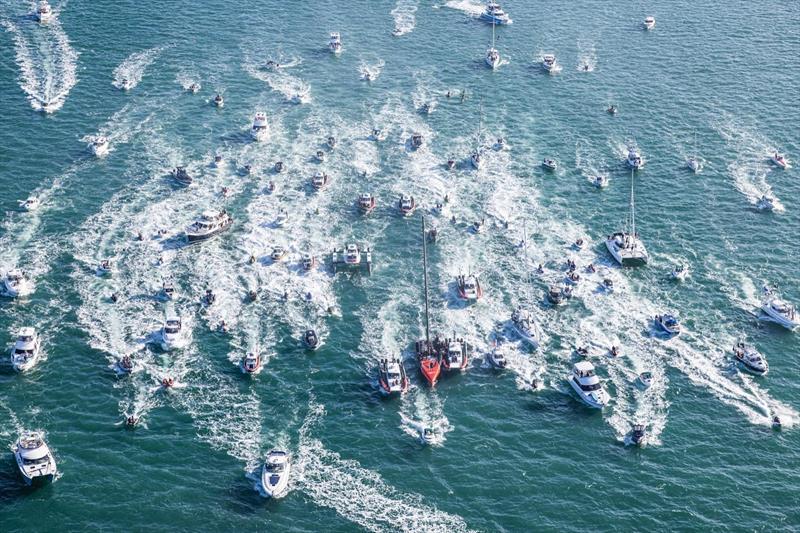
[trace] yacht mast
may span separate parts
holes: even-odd
[[[423,254],[424,287],[425,313],[425,317],[426,347],[430,347],[430,336],[429,313],[428,284],[427,261],[427,253],[426,238],[425,217],[422,215],[422,232]]]
[[[634,237],[636,236],[635,217],[634,192],[634,171],[632,168],[631,173],[631,188],[630,209],[631,213],[630,217],[631,223],[631,232]]]

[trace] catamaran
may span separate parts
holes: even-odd
[[[631,188],[629,226],[623,230],[608,236],[605,242],[607,248],[615,260],[622,266],[626,266],[636,264],[646,264],[649,257],[646,248],[636,232],[635,219],[634,186],[633,169],[631,175]]]

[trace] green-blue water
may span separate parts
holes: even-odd
[[[609,2],[503,3],[515,23],[498,29],[497,48],[508,63],[493,73],[482,63],[492,28],[476,20],[479,3],[397,1],[314,2],[176,1],[130,3],[73,0],[54,4],[58,20],[42,27],[27,16],[34,4],[3,0],[0,67],[3,119],[0,131],[0,270],[22,267],[37,286],[29,299],[0,301],[0,342],[10,347],[18,327],[33,325],[43,334],[45,359],[21,376],[4,359],[0,369],[0,440],[10,448],[22,428],[44,430],[62,473],[52,486],[25,489],[10,451],[0,456],[0,530],[129,529],[332,531],[787,529],[800,528],[797,420],[796,335],[757,318],[761,284],[776,284],[788,301],[800,302],[796,279],[799,188],[796,169],[778,170],[768,162],[773,150],[800,161],[800,13],[795,2]],[[434,328],[465,336],[474,347],[468,370],[429,389],[416,372],[411,345],[422,333],[419,215],[449,193],[455,223],[431,215],[442,231],[430,254]],[[634,141],[648,163],[636,178],[636,226],[652,257],[646,269],[614,268],[602,240],[628,216],[629,176],[622,159]],[[372,276],[301,272],[297,260],[305,250],[321,257],[349,240],[372,246],[375,264]],[[602,414],[581,405],[564,380],[581,345],[587,346],[613,400]],[[166,354],[151,344],[164,318],[165,305],[154,297],[168,277],[180,290],[174,305],[191,331],[190,347]],[[258,469],[268,449],[285,446],[294,456],[289,494],[271,502],[258,491]],[[197,247],[176,247],[176,235],[204,209],[225,207],[235,219],[233,230]],[[382,399],[376,389],[376,360],[402,353],[413,387],[403,398]],[[547,285],[562,280],[567,257],[599,268],[580,282],[575,299],[556,311],[543,302]],[[519,302],[531,304],[546,338],[537,352],[526,349],[507,327],[510,313]],[[766,377],[746,376],[732,362],[730,347],[744,336],[769,359]],[[454,275],[479,271],[486,297],[468,309],[455,297]],[[677,312],[685,331],[669,341],[653,333],[652,315]],[[269,114],[270,142],[254,144],[247,133],[257,110]],[[263,372],[250,378],[239,369],[243,354],[256,349],[268,356]],[[499,337],[510,368],[493,372],[483,358]],[[112,364],[126,353],[135,353],[143,371],[118,378]],[[421,207],[410,219],[400,219],[394,203],[401,193],[414,194]],[[471,170],[468,157],[479,130],[488,148],[482,170]],[[311,355],[300,346],[302,331],[316,328],[326,344]],[[354,201],[365,190],[379,197],[376,212],[361,218]],[[109,137],[112,152],[98,160],[85,147],[96,134]],[[626,437],[637,420],[649,424],[645,447],[628,446]],[[197,180],[180,189],[167,176],[175,165],[185,165]],[[426,448],[415,437],[420,424],[437,426],[441,441]],[[542,53],[555,52],[563,71],[550,77],[537,64]],[[323,165],[311,159],[329,134],[340,140]],[[308,180],[320,168],[333,177],[329,188],[314,194]],[[341,31],[345,50],[337,59],[325,48],[330,31]],[[692,276],[679,285],[668,278],[675,263],[687,262]],[[775,213],[759,212],[754,205],[765,192],[778,199]],[[37,212],[22,212],[17,203],[33,193],[43,201]],[[114,260],[114,275],[100,279],[94,269],[104,257]],[[634,386],[636,374],[648,370],[656,379],[646,392]],[[705,161],[702,173],[690,174],[684,163],[695,152]],[[405,147],[412,132],[422,132],[427,144],[415,153]],[[285,264],[266,259],[275,244],[290,249]],[[310,101],[300,105],[286,101],[300,87],[310,87]],[[588,180],[599,172],[611,178],[610,188],[597,191]],[[558,159],[559,171],[545,174],[538,164],[544,156]],[[163,376],[174,376],[180,385],[167,394],[157,386]],[[211,309],[199,305],[208,286],[219,295]],[[262,68],[269,58],[291,66],[276,73]],[[611,296],[597,289],[607,275],[618,287]],[[476,236],[467,227],[484,216],[489,228]],[[281,207],[291,216],[284,229],[272,224]],[[142,418],[132,431],[120,423],[131,412]],[[388,133],[381,144],[368,139],[373,126]],[[656,16],[655,31],[641,31],[645,15]],[[499,135],[509,140],[507,151],[489,148]],[[417,109],[432,98],[438,104],[426,117]],[[364,66],[379,74],[372,83],[360,79]],[[137,84],[127,93],[115,87],[125,77]],[[531,391],[530,375],[539,375],[545,388]],[[769,427],[775,413],[785,422],[783,432]],[[210,104],[217,91],[226,97],[222,110]],[[287,162],[287,174],[271,172],[276,160]],[[610,344],[620,344],[622,357],[607,357]],[[581,252],[569,245],[580,237],[589,243]],[[198,95],[185,90],[193,80],[203,84]],[[547,272],[525,282],[539,262]],[[224,155],[224,167],[211,168],[214,154]],[[450,156],[459,162],[453,173],[443,167]],[[259,301],[247,303],[248,289],[259,290]],[[604,112],[611,102],[620,107],[616,118]],[[466,89],[466,101],[444,96]],[[517,244],[528,234],[527,258]],[[55,112],[36,111],[49,100]],[[265,259],[250,266],[250,253]]]

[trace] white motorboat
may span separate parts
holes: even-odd
[[[224,159],[222,155],[217,153],[214,157],[213,166],[218,170],[223,168],[224,164]]]
[[[100,276],[107,276],[112,274],[113,270],[113,266],[111,261],[107,259],[103,259],[100,263],[97,268],[97,274]]]
[[[19,330],[17,339],[11,350],[11,362],[14,370],[21,372],[29,370],[39,361],[41,354],[41,348],[40,339],[33,327],[24,327]]]
[[[345,249],[334,249],[331,256],[331,262],[335,271],[339,269],[352,269],[361,267],[366,268],[368,272],[371,272],[372,259],[371,250],[368,248],[362,250],[355,244],[351,243],[346,245]]]
[[[603,387],[601,382],[595,371],[593,364],[588,361],[580,361],[575,364],[571,375],[567,378],[571,386],[576,392],[581,400],[591,407],[601,409],[605,407],[610,401],[610,397]]]
[[[307,253],[303,253],[301,260],[301,265],[304,271],[308,272],[313,269],[317,262],[316,258],[314,255]]]
[[[136,366],[134,360],[131,355],[125,355],[116,362],[116,371],[120,374],[132,374]]]
[[[800,325],[795,306],[779,298],[769,287],[765,286],[762,290],[763,296],[761,307],[762,311],[772,320],[784,327],[788,329],[793,330]]]
[[[279,262],[284,260],[288,252],[283,246],[277,245],[271,251],[270,257],[273,262]]]
[[[229,214],[225,211],[215,211],[209,210],[202,213],[200,217],[184,230],[188,243],[198,242],[212,237],[230,228],[233,222]]]
[[[278,174],[284,173],[287,171],[287,167],[285,163],[282,161],[278,161],[274,164],[273,168],[274,172]]]
[[[184,348],[188,342],[183,326],[182,318],[173,313],[167,315],[164,325],[161,327],[161,339],[160,343],[163,350],[167,351]]]
[[[663,315],[657,315],[653,318],[655,323],[661,330],[669,335],[679,335],[681,331],[681,327],[680,324],[675,316],[670,314]]]
[[[135,85],[133,81],[127,78],[123,78],[120,83],[120,88],[124,91],[128,91],[132,89]]]
[[[42,434],[38,432],[24,432],[19,438],[13,449],[15,458],[20,472],[27,485],[40,481],[53,481],[57,473],[56,463],[53,455],[48,446],[45,442]]]
[[[441,361],[442,367],[446,370],[463,370],[467,367],[468,361],[468,344],[461,338],[449,338],[445,340],[446,349],[444,352],[444,356]]]
[[[162,288],[160,293],[162,298],[166,300],[173,300],[177,297],[177,292],[176,288],[174,284],[171,280],[165,280],[162,285]]]
[[[2,280],[2,287],[5,296],[13,298],[27,296],[33,293],[34,288],[33,284],[25,273],[17,268],[8,272]]]
[[[640,153],[636,147],[632,146],[628,148],[628,153],[626,157],[626,164],[631,168],[635,170],[641,169],[644,165],[644,161]]]
[[[98,136],[90,143],[89,147],[93,154],[97,157],[101,157],[107,154],[109,150],[110,146],[108,139],[104,136]]]
[[[269,497],[276,498],[282,496],[287,490],[291,469],[291,463],[289,454],[285,451],[281,450],[271,450],[268,454],[265,462],[262,468],[261,481],[262,487],[264,491]]]
[[[789,163],[785,156],[775,151],[771,157],[772,163],[781,168],[785,169],[789,167]]]
[[[420,134],[416,133],[411,135],[410,142],[412,149],[416,149],[420,148],[423,144],[423,136]]]
[[[695,156],[690,156],[687,160],[686,165],[688,169],[694,173],[699,173],[702,169],[702,164],[699,158]]]
[[[470,156],[470,160],[472,165],[476,170],[480,170],[483,165],[483,161],[481,153],[479,149],[475,149]]]
[[[404,394],[409,388],[409,381],[400,358],[393,357],[391,358],[384,358],[380,359],[378,368],[379,378],[380,392],[385,395],[390,395],[394,393]]]
[[[491,366],[497,369],[504,369],[508,366],[508,361],[503,352],[500,346],[495,342],[494,346],[492,350],[486,353],[487,359]]]
[[[650,30],[654,29],[656,22],[654,17],[652,16],[647,16],[644,20],[643,25],[646,30]]]
[[[773,211],[775,208],[775,202],[774,198],[766,194],[761,196],[761,197],[756,203],[756,208],[761,211]]]
[[[420,113],[425,115],[429,115],[433,113],[436,107],[437,103],[435,99],[430,99],[422,104],[419,109]]]
[[[653,382],[653,377],[652,372],[646,371],[639,374],[637,378],[637,381],[642,388],[647,389],[652,386]]]
[[[275,226],[279,228],[285,227],[289,220],[289,214],[285,209],[281,209],[278,213],[275,220]]]
[[[509,16],[501,7],[499,3],[495,1],[489,1],[485,9],[480,15],[480,19],[491,23],[494,25],[505,25],[512,24],[513,20]]]
[[[332,150],[336,147],[337,143],[336,137],[332,136],[328,136],[326,140],[326,144],[329,149]]]
[[[643,446],[646,436],[646,425],[642,423],[638,423],[633,425],[630,435],[630,441],[632,445],[637,446]]]
[[[260,142],[266,140],[269,136],[269,126],[265,112],[256,112],[251,130],[251,135],[255,140]]]
[[[607,112],[612,115],[612,116],[617,114],[618,112],[618,107],[614,105],[610,105],[607,109]]]
[[[360,210],[364,215],[368,215],[375,209],[376,205],[376,198],[372,194],[368,193],[362,193],[358,199],[358,206]]]
[[[186,167],[178,166],[170,172],[171,176],[181,185],[189,185],[193,182],[193,178],[189,175],[185,168]]]
[[[398,208],[402,216],[407,217],[412,215],[416,208],[416,202],[414,197],[406,194],[402,194],[398,201]]]
[[[35,16],[36,20],[41,23],[45,23],[50,21],[53,17],[53,13],[52,9],[47,0],[41,0],[36,9]]]
[[[257,373],[261,369],[262,365],[262,359],[259,353],[248,352],[242,362],[242,368],[245,373],[252,374]]]
[[[320,163],[324,162],[326,158],[326,155],[324,151],[320,150],[317,150],[315,154],[315,159]]]
[[[454,170],[456,165],[456,161],[453,159],[451,158],[447,160],[446,165],[447,170],[451,170],[450,171]]]
[[[604,175],[599,175],[592,178],[592,183],[596,188],[602,189],[608,187],[610,181],[608,177]]]
[[[550,158],[547,158],[543,159],[541,164],[544,169],[551,171],[556,171],[558,167],[558,164],[556,160]]]
[[[528,342],[534,349],[539,347],[539,334],[537,325],[533,315],[529,310],[519,305],[513,312],[511,316],[511,321],[517,334],[524,340]]]
[[[542,57],[542,68],[549,73],[555,73],[558,69],[557,61],[555,55],[551,54],[544,54]]]
[[[475,302],[482,298],[483,294],[482,288],[478,279],[477,275],[473,274],[464,275],[463,274],[456,276],[457,290],[459,298],[468,302]]]
[[[689,275],[689,267],[684,263],[677,264],[672,270],[671,275],[672,279],[679,281],[684,281]]]
[[[601,283],[600,288],[609,294],[613,293],[615,289],[613,279],[609,278],[604,278]]]
[[[197,82],[192,82],[188,88],[188,91],[194,94],[198,93],[201,89],[201,85]]]
[[[506,139],[502,137],[498,137],[493,147],[495,151],[503,151],[508,145]]]
[[[386,133],[378,128],[374,128],[372,131],[371,136],[372,140],[379,142],[384,141],[386,138]]]
[[[341,38],[340,32],[331,32],[330,35],[328,45],[329,50],[334,54],[337,55],[341,53],[343,48]]]
[[[622,266],[641,264],[647,264],[649,256],[644,244],[636,231],[635,220],[634,187],[633,171],[631,171],[630,215],[628,221],[628,226],[622,231],[616,232],[608,236],[605,242],[607,248],[615,260]]]
[[[330,180],[329,176],[325,173],[320,171],[321,172],[316,172],[312,178],[312,185],[315,190],[321,190],[328,185]]]
[[[304,332],[303,337],[303,342],[307,349],[315,351],[321,346],[321,341],[318,335],[314,329],[309,329]]]
[[[419,437],[420,443],[424,445],[432,445],[436,442],[437,438],[437,434],[436,430],[433,426],[427,425],[421,425],[418,427]]]
[[[24,200],[19,200],[19,206],[27,211],[32,211],[38,209],[41,204],[39,199],[36,195],[32,195]]]
[[[739,341],[733,348],[733,353],[735,358],[743,367],[748,372],[758,375],[767,375],[769,368],[767,361],[752,345]]]
[[[218,94],[214,97],[213,102],[216,106],[220,108],[224,107],[224,99],[221,94]]]

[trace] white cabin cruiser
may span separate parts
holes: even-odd
[[[41,204],[39,199],[36,195],[32,195],[24,200],[20,200],[19,203],[20,207],[28,211],[32,211],[37,209]]]
[[[521,338],[531,344],[534,348],[538,348],[539,344],[539,335],[537,325],[532,313],[520,305],[513,312],[511,316],[511,321],[515,330]]]
[[[792,330],[796,328],[800,325],[795,306],[779,298],[769,287],[765,286],[762,290],[764,296],[761,305],[762,310],[769,318],[785,328]]]
[[[202,213],[202,215],[185,230],[187,241],[191,243],[208,239],[230,228],[233,221],[226,211],[213,211],[209,210]]]
[[[52,9],[47,0],[42,0],[38,5],[35,13],[35,17],[38,22],[45,23],[50,21],[53,17],[53,13]]]
[[[165,280],[162,285],[161,293],[161,297],[166,300],[174,300],[177,294],[177,292],[174,283],[170,280]]]
[[[544,158],[541,164],[544,169],[551,171],[556,171],[558,167],[558,164],[556,160],[549,158]]]
[[[740,341],[733,348],[733,353],[735,358],[747,371],[757,375],[767,375],[769,368],[766,359],[752,346]]]
[[[409,381],[402,363],[401,359],[397,357],[391,358],[382,358],[379,362],[378,373],[379,371],[379,378],[380,392],[385,395],[390,395],[394,393],[404,394],[409,388]]]
[[[312,178],[312,184],[313,188],[317,190],[321,190],[326,187],[329,183],[330,179],[326,173],[322,172],[316,172]]]
[[[183,326],[182,319],[178,316],[174,314],[169,314],[166,318],[165,322],[161,330],[161,348],[166,351],[183,348],[187,345],[188,341]]]
[[[644,20],[643,25],[646,30],[652,30],[655,26],[656,22],[654,17],[652,16],[647,16]]]
[[[104,136],[99,136],[90,143],[90,148],[93,154],[97,157],[101,157],[107,154],[109,150],[110,145],[108,139]]]
[[[555,55],[551,54],[544,54],[542,57],[542,66],[547,73],[552,73],[556,72],[558,68],[557,61]]]
[[[592,178],[592,183],[596,188],[602,189],[608,187],[610,181],[608,177],[604,175],[599,175]]]
[[[470,161],[472,165],[476,170],[480,170],[483,166],[483,162],[482,155],[479,149],[475,149],[470,156]]]
[[[265,462],[262,468],[261,481],[262,487],[265,493],[270,497],[275,498],[279,497],[285,493],[287,488],[291,469],[291,463],[289,454],[285,451],[281,450],[271,450],[268,454]]]
[[[242,368],[245,373],[252,374],[257,373],[261,369],[262,363],[262,359],[260,355],[261,354],[249,352],[247,353],[242,362]]]
[[[496,369],[504,369],[507,367],[508,361],[503,352],[497,344],[496,341],[493,349],[486,354],[488,362]]]
[[[626,163],[631,169],[638,170],[644,166],[644,161],[637,148],[633,147],[629,147],[628,153],[626,159]]]
[[[55,460],[41,433],[37,432],[27,432],[21,435],[14,447],[14,454],[19,470],[25,481],[29,485],[36,481],[53,481],[57,473],[57,469]]]
[[[468,361],[468,344],[461,338],[449,338],[445,340],[446,350],[442,359],[442,367],[446,370],[463,370],[467,367]]]
[[[221,94],[218,94],[214,97],[213,102],[216,106],[220,108],[224,107],[224,99]]]
[[[681,327],[680,324],[675,316],[670,314],[663,315],[657,315],[653,318],[655,323],[661,330],[669,335],[679,335],[681,331]]]
[[[398,201],[398,207],[400,212],[402,216],[408,217],[415,211],[416,207],[416,203],[414,197],[406,194],[402,194]]]
[[[581,400],[591,407],[601,409],[609,403],[610,397],[603,387],[599,377],[596,375],[594,366],[589,361],[580,361],[574,365],[572,373],[567,379],[572,387],[576,392]]]
[[[436,430],[434,427],[427,425],[421,425],[418,427],[419,435],[419,439],[422,444],[427,445],[433,445],[437,439],[437,435]]]
[[[783,169],[789,168],[789,163],[785,156],[775,151],[771,157],[771,161],[777,166]]]
[[[464,274],[456,276],[457,289],[459,298],[468,302],[476,302],[483,296],[483,292],[477,276],[474,274],[462,275]]]
[[[372,194],[368,193],[362,193],[359,197],[358,202],[358,206],[360,210],[364,215],[368,215],[375,209],[376,205],[376,198]]]
[[[326,158],[326,155],[324,151],[320,150],[317,150],[315,154],[315,159],[320,163],[324,162]]]
[[[269,126],[265,112],[256,112],[251,130],[251,135],[253,139],[260,142],[266,140],[269,136]]]
[[[303,253],[301,259],[301,265],[304,271],[308,272],[316,266],[317,260],[315,256],[309,253]]]
[[[509,16],[501,7],[499,3],[494,1],[488,1],[486,8],[480,15],[480,19],[496,25],[505,25],[512,24],[513,20]]]
[[[761,197],[756,203],[756,208],[761,211],[773,211],[775,208],[775,202],[774,198],[766,194],[761,196]]]
[[[8,272],[2,280],[2,287],[5,296],[13,298],[27,296],[33,293],[34,287],[32,283],[24,272],[17,269],[15,269]]]
[[[14,345],[11,350],[11,362],[14,370],[21,372],[29,370],[39,361],[41,354],[41,348],[40,339],[33,327],[24,327],[19,330],[18,337]]]
[[[331,261],[335,271],[342,268],[351,269],[361,267],[366,268],[368,272],[371,272],[372,259],[371,250],[368,248],[362,250],[355,244],[351,243],[346,245],[345,249],[334,249],[331,256]]]
[[[333,54],[337,55],[341,53],[343,48],[341,40],[341,36],[339,32],[331,32],[328,44],[328,48]]]

